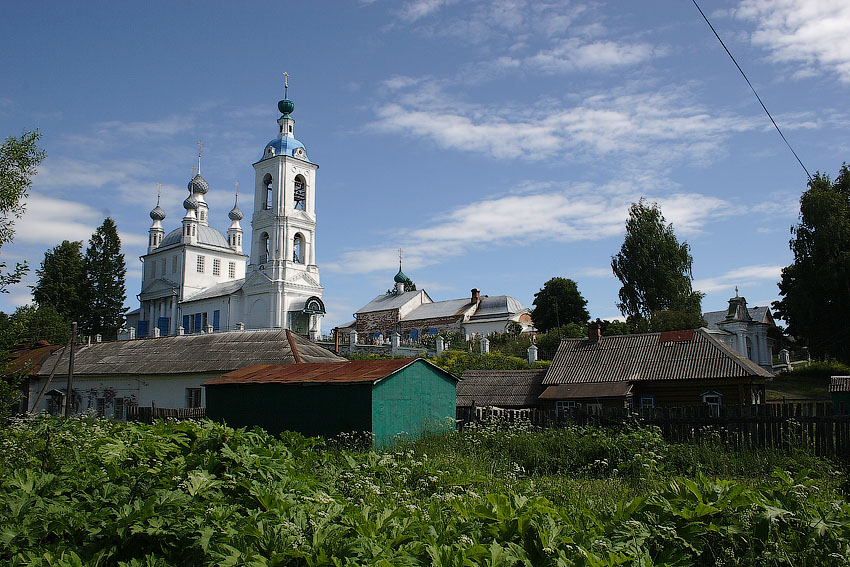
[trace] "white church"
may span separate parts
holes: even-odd
[[[200,172],[200,152],[198,172],[188,184],[189,195],[183,202],[185,213],[180,226],[166,234],[163,225],[167,213],[158,205],[149,213],[152,221],[147,252],[142,258],[143,270],[139,309],[127,314],[127,336],[146,337],[251,329],[286,328],[314,340],[321,338],[321,319],[325,312],[315,250],[316,219],[315,200],[317,165],[308,158],[305,146],[294,137],[293,102],[286,96],[277,104],[280,111],[278,136],[266,144],[259,160],[253,166],[255,171],[254,204],[251,220],[250,255],[243,254],[243,214],[236,203],[228,215],[231,223],[226,236],[209,225],[209,207],[204,199],[210,187]]]

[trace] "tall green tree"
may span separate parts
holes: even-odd
[[[24,202],[37,167],[45,157],[45,152],[37,147],[36,143],[40,137],[39,131],[24,131],[20,137],[8,137],[0,147],[0,247],[12,241],[14,234],[14,221],[23,214],[25,207]],[[9,286],[19,282],[28,269],[27,262],[16,263],[15,267],[8,270],[5,261],[0,260],[0,293],[7,293]]]
[[[622,284],[619,294],[620,301],[617,306],[635,331],[669,330],[702,326],[701,304],[702,294],[692,289],[692,258],[687,242],[679,243],[671,224],[667,223],[656,203],[649,205],[643,199],[631,205],[626,223],[625,237],[619,253],[612,257],[612,270]]]
[[[41,340],[45,340],[52,344],[65,344],[70,336],[71,330],[71,324],[51,305],[28,305],[17,308],[13,314],[8,316],[4,313],[0,313],[0,350],[10,350],[16,345],[23,343],[34,343]]]
[[[553,277],[544,284],[543,288],[534,295],[533,308],[531,314],[536,328],[540,331],[545,333],[550,329],[569,324],[584,325],[590,317],[586,308],[587,302],[578,289],[576,282],[567,278]]]
[[[82,242],[65,240],[60,244],[46,252],[40,267],[36,271],[37,279],[36,284],[32,286],[33,298],[38,305],[43,307],[51,306],[65,319],[69,321],[82,321],[87,309],[85,305],[86,283],[86,276],[82,251]]]
[[[84,263],[86,275],[86,290],[84,296],[86,300],[87,314],[83,320],[83,331],[90,336],[101,334],[105,340],[117,340],[117,333],[124,321],[125,283],[126,267],[116,226],[113,220],[107,217],[91,238],[85,254]]]
[[[845,162],[833,182],[827,174],[817,173],[808,184],[808,189],[801,195],[799,223],[793,227],[790,248],[794,256],[794,263],[782,270],[781,280],[778,285],[781,299],[773,304],[776,315],[786,321],[788,333],[804,342],[813,356],[820,358],[831,357],[850,364],[850,329],[847,324],[850,313],[850,169]]]

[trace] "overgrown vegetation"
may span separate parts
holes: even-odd
[[[380,453],[285,433],[279,441],[260,431],[234,430],[211,422],[140,425],[87,418],[63,420],[48,417],[14,423],[0,434],[0,560],[4,565],[133,567],[220,565],[259,566],[375,565],[496,566],[721,565],[845,565],[850,559],[850,511],[836,465],[804,455],[761,451],[733,453],[718,445],[676,446],[664,442],[655,428],[627,427],[621,430],[571,428],[536,431],[529,427],[486,425],[455,433],[439,432]]]

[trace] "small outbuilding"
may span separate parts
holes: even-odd
[[[850,376],[831,376],[829,389],[836,413],[843,414],[850,413]]]
[[[436,426],[454,418],[458,378],[422,358],[277,365],[259,364],[231,372],[203,383],[206,391],[207,416],[235,427],[258,426],[275,435],[286,430],[296,431],[308,436],[332,437],[346,432],[370,432],[377,446],[386,446],[397,435],[420,435],[430,426]]]

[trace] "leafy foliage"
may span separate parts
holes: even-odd
[[[642,200],[631,205],[626,223],[626,234],[619,253],[612,257],[612,270],[622,284],[619,294],[618,307],[636,332],[694,328],[702,325],[701,308],[702,293],[692,290],[692,257],[687,243],[680,244],[673,231],[672,224],[667,224],[657,204],[648,205]],[[657,321],[652,324],[653,316]]]
[[[812,473],[801,462],[772,452],[755,474],[741,481],[712,478],[701,472],[686,477],[670,467],[699,453],[679,457],[654,428],[627,428],[621,431],[574,427],[544,431],[490,424],[403,443],[384,453],[327,448],[322,441],[287,433],[277,440],[260,431],[235,430],[209,422],[142,425],[84,418],[65,420],[41,418],[16,422],[0,435],[0,560],[5,565],[134,567],[225,565],[269,566],[416,565],[490,566],[737,565],[843,565],[848,559],[850,505],[835,492],[831,466],[823,462]],[[735,460],[727,451],[716,462]]]
[[[86,276],[85,296],[87,305],[86,315],[83,322],[83,329],[90,336],[101,334],[107,340],[117,340],[117,332],[124,322],[125,280],[126,269],[116,225],[108,216],[90,239],[84,261]]]
[[[36,271],[37,279],[36,284],[32,288],[33,298],[37,304],[43,307],[53,307],[63,319],[70,321],[81,321],[87,309],[85,301],[85,294],[86,276],[82,251],[82,242],[65,240],[57,246],[45,252],[41,265]]]
[[[585,324],[589,318],[589,314],[586,308],[587,302],[578,290],[576,282],[570,279],[559,277],[553,277],[544,284],[543,288],[534,295],[533,308],[531,315],[537,330],[545,332],[560,325],[566,325],[572,323],[579,325]]]
[[[24,131],[20,137],[7,137],[0,147],[0,247],[12,241],[14,234],[14,221],[22,215],[25,207],[24,201],[37,167],[45,157],[45,153],[36,144],[41,135],[38,131],[29,132]],[[0,293],[7,293],[8,286],[18,283],[28,268],[26,262],[19,263],[10,271],[6,272],[6,263],[0,260]]]
[[[0,351],[7,350],[20,343],[33,343],[44,340],[52,344],[65,344],[70,336],[71,324],[58,313],[52,305],[40,306],[29,305],[20,307],[10,317],[0,312]]]
[[[779,289],[780,300],[772,304],[776,315],[788,322],[787,333],[805,341],[812,355],[819,358],[830,357],[850,363],[850,333],[845,322],[850,315],[850,168],[844,163],[835,181],[831,181],[828,175],[817,172],[800,198],[800,222],[792,228],[793,239],[789,243],[795,262],[783,269]]]

